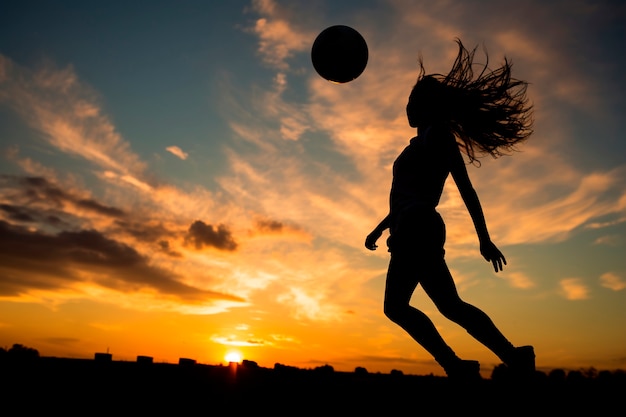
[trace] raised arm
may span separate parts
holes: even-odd
[[[501,271],[506,262],[505,258],[499,249],[493,243],[489,235],[481,204],[477,194],[470,180],[464,161],[458,148],[456,145],[452,151],[452,162],[451,173],[471,217],[479,239],[480,245],[480,252],[485,259],[493,264],[495,272]]]
[[[370,250],[376,250],[377,246],[376,243],[382,234],[385,229],[389,228],[389,213],[376,227],[366,238],[365,243],[365,247]]]

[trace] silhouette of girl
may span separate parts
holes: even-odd
[[[480,378],[478,361],[461,360],[442,338],[429,318],[409,303],[415,288],[420,284],[442,314],[465,329],[500,358],[510,370],[518,374],[533,375],[535,368],[535,356],[532,346],[514,347],[483,311],[463,301],[459,296],[452,277],[444,259],[445,226],[437,208],[447,176],[451,173],[472,219],[479,239],[481,255],[493,265],[495,272],[501,271],[506,258],[490,239],[480,202],[469,178],[461,150],[466,154],[471,162],[476,162],[477,153],[498,157],[531,134],[532,114],[526,98],[526,82],[511,78],[511,63],[505,59],[504,65],[492,71],[485,65],[476,78],[473,72],[473,61],[476,48],[469,52],[457,38],[459,52],[452,69],[447,76],[439,74],[426,75],[420,58],[421,71],[408,99],[406,110],[410,127],[417,128],[418,134],[394,161],[389,213],[367,237],[365,247],[375,251],[377,241],[386,228],[390,233],[387,243],[391,255],[385,287],[384,314],[400,326],[431,354],[451,378],[467,379]]]

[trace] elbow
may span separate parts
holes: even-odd
[[[470,186],[461,191],[461,196],[463,200],[467,203],[478,201],[478,197],[477,193],[473,187],[471,186]]]

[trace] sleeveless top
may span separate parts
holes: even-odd
[[[444,185],[451,168],[450,159],[451,152],[456,150],[450,148],[453,144],[456,148],[456,142],[451,134],[440,129],[430,127],[410,140],[410,144],[402,151],[393,164],[393,177],[390,195],[390,217],[392,230],[398,215],[406,210],[418,210],[435,211],[440,199]]]

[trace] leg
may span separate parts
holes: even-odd
[[[495,353],[503,362],[508,362],[514,354],[515,348],[497,328],[490,318],[481,310],[461,300],[458,294],[455,283],[443,258],[429,264],[431,269],[421,281],[424,290],[433,301],[441,313],[447,318],[465,328],[468,333]]]
[[[432,322],[424,313],[409,305],[411,297],[419,281],[420,271],[415,268],[415,260],[405,255],[392,255],[386,281],[384,304],[384,313],[388,318],[401,327],[433,356],[440,364],[445,365],[458,359],[453,351],[444,341]]]

